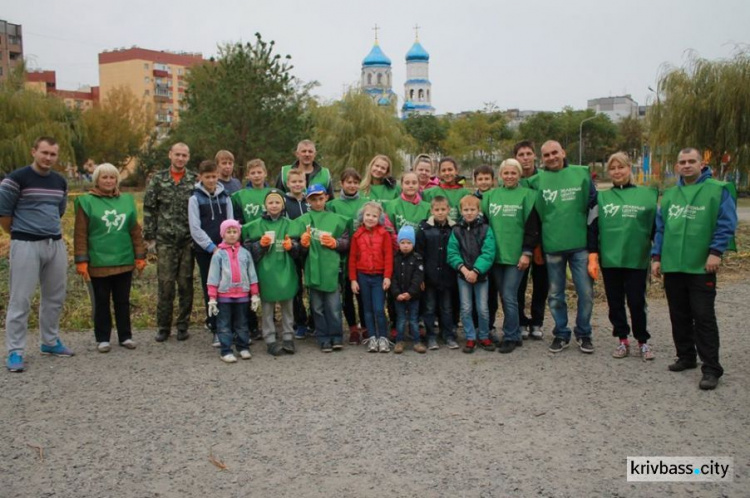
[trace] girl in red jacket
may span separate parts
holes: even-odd
[[[366,342],[369,352],[389,353],[390,343],[387,337],[387,325],[385,311],[385,293],[390,287],[393,265],[392,235],[384,228],[385,218],[381,205],[376,202],[367,202],[359,212],[358,217],[360,226],[351,239],[349,263],[349,275],[352,291],[356,294],[361,293],[363,302],[366,327],[370,333],[370,337]]]

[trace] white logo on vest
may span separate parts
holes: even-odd
[[[696,218],[696,214],[701,211],[705,211],[707,207],[703,206],[696,206],[686,205],[682,206],[678,205],[670,205],[668,213],[668,219],[680,218],[684,218],[692,220]]]
[[[611,204],[604,205],[602,209],[606,217],[610,217],[616,215],[620,208],[620,206],[610,203]]]
[[[558,192],[557,190],[552,190],[544,189],[542,193],[543,195],[543,199],[548,203],[554,202],[557,198]]]
[[[105,223],[107,227],[107,233],[109,233],[114,226],[117,231],[121,230],[123,226],[126,219],[126,214],[118,214],[116,210],[105,210],[105,214],[101,218]]]
[[[244,208],[245,214],[249,217],[256,217],[260,209],[260,205],[254,204],[247,204]]]

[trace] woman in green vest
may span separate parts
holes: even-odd
[[[392,163],[388,156],[384,155],[376,155],[367,166],[364,178],[360,186],[360,192],[363,198],[381,203],[397,198],[400,192],[396,179],[392,175]]]
[[[463,187],[460,181],[463,177],[459,176],[459,169],[456,161],[450,157],[445,157],[440,160],[438,167],[438,172],[440,180],[439,186],[428,189],[423,192],[423,197],[426,202],[431,202],[434,197],[438,196],[442,196],[448,199],[450,208],[449,216],[453,221],[458,221],[459,217],[459,206],[461,198],[472,193],[471,191]]]
[[[518,290],[522,278],[531,261],[534,249],[539,243],[539,218],[534,207],[536,200],[536,191],[518,185],[523,174],[520,163],[514,159],[506,159],[500,166],[498,175],[502,183],[502,187],[486,191],[482,199],[482,211],[494,233],[496,244],[495,260],[492,271],[496,289],[500,289],[503,312],[503,338],[498,350],[502,353],[509,353],[522,344],[518,303]]]
[[[74,259],[77,271],[93,288],[94,330],[98,351],[104,353],[109,352],[112,327],[110,303],[113,302],[119,345],[127,349],[135,349],[136,345],[132,339],[130,312],[130,292],[134,268],[141,272],[146,266],[146,250],[142,237],[141,227],[138,222],[136,206],[132,195],[119,192],[120,175],[116,167],[108,163],[98,165],[93,174],[93,187],[90,192],[77,198],[75,204],[74,245]]]
[[[647,326],[646,286],[657,205],[658,193],[656,189],[637,186],[633,184],[632,163],[625,152],[618,152],[610,156],[605,168],[613,184],[612,189],[598,192],[598,223],[600,258],[606,296],[609,308],[609,318],[613,328],[613,336],[618,338],[618,344],[612,355],[616,358],[625,358],[631,353],[628,337],[630,330],[625,307],[626,299],[631,318],[633,336],[638,342],[638,352],[644,361],[654,359],[654,354],[647,342],[650,337]]]

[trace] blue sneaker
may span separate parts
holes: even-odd
[[[8,356],[6,360],[6,365],[7,369],[11,372],[23,372],[25,368],[23,357],[19,352],[13,351]]]
[[[296,329],[295,334],[295,338],[298,339],[305,339],[307,335],[308,331],[306,326],[298,326]]]
[[[40,349],[42,355],[53,355],[61,357],[67,357],[74,356],[74,352],[68,348],[58,339],[54,346],[49,346],[42,344]]]

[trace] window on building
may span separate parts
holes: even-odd
[[[372,75],[370,72],[367,76],[367,83],[368,85],[372,85]]]
[[[144,82],[145,84],[149,84],[150,83],[150,79],[147,75],[145,78],[144,76]]]
[[[413,100],[414,98],[414,91],[412,88],[409,93],[409,100]]]
[[[426,91],[427,99],[429,102],[430,98],[430,90],[428,89]]]
[[[149,91],[148,89],[144,91],[144,96],[150,96],[150,89]]]
[[[424,91],[423,89],[419,89],[418,92],[418,99],[419,101],[423,101],[424,99]]]
[[[382,85],[382,73],[378,73],[377,76],[377,85]]]
[[[184,69],[180,68],[178,70],[178,76],[182,76],[183,74],[183,70]]]
[[[148,63],[144,63],[143,66],[144,66],[144,70],[148,71],[149,69],[149,65]]]

